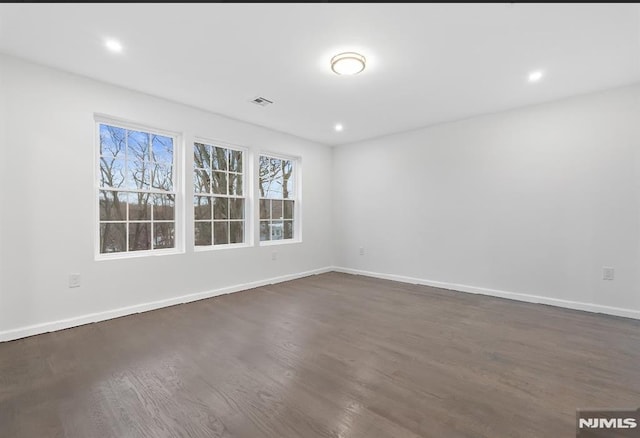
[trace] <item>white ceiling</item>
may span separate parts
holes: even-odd
[[[0,51],[30,60],[180,102],[326,144],[342,144],[442,122],[537,103],[640,81],[640,7],[636,4],[268,4],[173,4],[0,4]],[[352,77],[337,76],[330,71],[329,60],[336,52],[355,50],[368,57],[367,70]],[[115,37],[125,46],[120,56],[104,50],[104,38]],[[546,71],[543,80],[535,84],[527,83],[528,72],[538,69]],[[258,95],[276,102],[268,107],[260,107],[247,102]],[[333,128],[338,121],[344,125],[344,132],[336,133]]]

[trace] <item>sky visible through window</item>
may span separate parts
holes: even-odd
[[[174,156],[174,143],[173,138],[153,133],[100,124],[99,128],[100,142],[100,191],[99,195],[100,213],[100,253],[109,253],[170,248],[175,247],[175,201],[173,168]]]

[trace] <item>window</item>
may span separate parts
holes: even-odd
[[[195,245],[201,247],[222,245],[243,244],[245,240],[246,221],[245,223],[244,151],[220,145],[212,145],[195,142],[194,147],[194,225]]]
[[[295,160],[262,155],[259,159],[260,223],[260,241],[292,240],[296,236],[295,215],[296,207],[295,178]]]
[[[175,137],[103,123],[98,123],[99,139],[99,188],[98,193],[99,213],[98,254],[123,253],[143,251],[159,251],[175,248],[175,203],[176,199],[174,150]]]

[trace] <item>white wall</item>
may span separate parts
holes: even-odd
[[[6,114],[0,113],[0,119],[6,128],[5,137],[0,136],[2,157],[0,235],[3,276],[0,280],[0,340],[102,318],[95,315],[82,319],[84,315],[97,313],[110,317],[127,312],[103,313],[115,309],[163,300],[181,296],[325,268],[331,265],[331,249],[326,237],[331,234],[330,193],[327,177],[331,171],[331,149],[325,146],[153,97],[8,57],[2,56],[0,60],[0,111],[6,106]],[[192,168],[191,144],[194,136],[223,140],[250,148],[254,153],[262,150],[301,157],[303,169],[303,243],[194,253],[188,244],[184,254],[101,261],[94,261],[94,113],[101,113],[159,128],[182,133],[187,148],[186,169]],[[68,274],[74,272],[82,274],[82,286],[77,289],[68,289]],[[192,236],[191,210],[187,209],[186,234]],[[186,201],[190,206],[190,182],[187,186]],[[271,261],[271,252],[278,251],[278,260]]]
[[[2,330],[3,310],[6,306],[3,305],[3,279],[6,265],[5,258],[3,231],[4,216],[7,210],[5,207],[5,195],[7,184],[5,177],[7,172],[4,148],[6,144],[6,109],[6,97],[4,91],[6,88],[4,85],[4,73],[3,64],[0,62],[0,331]]]
[[[640,318],[640,89],[638,85],[558,102],[436,126],[336,148],[333,155],[335,254],[335,264],[352,272],[388,274],[393,278],[483,293],[636,317]],[[602,266],[615,267],[615,281],[602,281]],[[359,255],[359,247],[365,247],[365,255]]]
[[[470,291],[640,317],[640,85],[524,109],[431,127],[334,149],[168,101],[0,55],[0,341],[143,309],[145,303],[171,304],[178,297],[245,285],[322,269],[333,263],[342,269]],[[194,253],[188,244],[184,254],[118,260],[94,261],[94,230],[94,113],[101,113],[181,133],[188,148],[194,135],[224,140],[251,148],[303,157],[303,243],[277,246],[278,261],[271,261],[272,246]],[[601,280],[601,266],[614,266],[617,278],[611,282]],[[68,273],[82,274],[81,288],[67,288]],[[192,233],[187,209],[186,233]],[[187,168],[191,166],[191,154],[186,152]],[[358,255],[358,247],[365,247],[365,255]]]

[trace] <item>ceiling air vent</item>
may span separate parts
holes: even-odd
[[[273,101],[271,101],[263,97],[257,97],[250,101],[250,102],[260,106],[267,106],[273,103]]]

